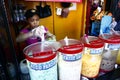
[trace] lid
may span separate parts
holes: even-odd
[[[101,34],[99,37],[101,40],[107,43],[116,44],[120,44],[120,35],[113,35],[105,33],[104,36],[104,38]]]
[[[30,45],[25,48],[24,49],[23,51],[25,55],[26,59],[32,62],[36,62],[36,63],[49,61],[53,59],[56,55],[56,47],[55,49],[56,45],[55,46],[56,42],[55,43],[53,42],[49,42],[45,41],[47,42],[38,42]]]
[[[58,51],[66,54],[74,54],[79,53],[83,51],[83,47],[84,47],[82,43],[78,40],[72,39],[68,39],[68,44],[66,44],[65,40],[61,40],[58,42],[60,42],[62,46]]]
[[[86,43],[84,39],[82,39],[82,43],[83,42],[85,47],[94,48],[100,48],[104,46],[104,45],[103,41],[98,38],[99,37],[92,36],[88,36],[89,43]]]

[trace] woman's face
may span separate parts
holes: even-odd
[[[30,26],[32,29],[39,26],[39,16],[37,15],[32,16],[34,17],[28,18],[28,22],[30,25]]]

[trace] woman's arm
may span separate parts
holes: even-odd
[[[55,40],[56,42],[56,36],[51,33],[48,31],[47,30],[46,34],[45,38],[46,36],[46,40]]]
[[[31,32],[25,33],[21,32],[16,39],[16,42],[20,42],[24,41],[28,38],[33,36],[33,33]]]

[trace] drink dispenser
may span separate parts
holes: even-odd
[[[82,58],[82,69],[81,73],[83,77],[92,78],[94,78],[98,76],[99,72],[100,65],[102,58],[101,56],[103,51],[104,45],[104,43],[97,37],[92,36],[88,36],[87,38],[89,42],[86,43],[86,39],[85,38],[87,37],[84,37],[81,39],[84,44],[85,50],[84,48],[84,52]]]
[[[118,52],[120,48],[120,36],[119,35],[111,34],[103,34],[105,35],[100,35],[99,37],[104,43],[105,41],[105,45],[102,57],[102,60],[100,70],[101,73],[105,73],[110,71],[114,69],[116,63],[116,59],[118,54]]]
[[[83,44],[78,40],[72,39],[67,39],[65,40],[60,40],[59,42],[61,43],[62,47],[58,50],[59,54],[58,62],[59,76],[59,80],[80,80],[81,71],[81,67],[82,61],[81,62],[83,48]]]
[[[32,44],[23,49],[27,62],[27,64],[31,80],[58,80],[57,75],[58,77],[57,72],[58,74],[57,69],[57,56],[56,52],[58,47],[59,49],[59,43],[55,42],[49,42],[45,41],[47,42],[40,42]]]

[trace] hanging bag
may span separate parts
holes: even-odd
[[[49,4],[48,6],[46,2],[40,2],[40,4],[41,5],[37,6],[36,7],[39,12],[40,19],[41,18],[45,18],[51,16],[52,14],[51,9]]]
[[[71,3],[69,2],[62,2],[61,5],[63,7],[62,11],[61,16],[62,17],[66,18],[68,15],[70,11],[69,10],[70,5],[71,7]]]

